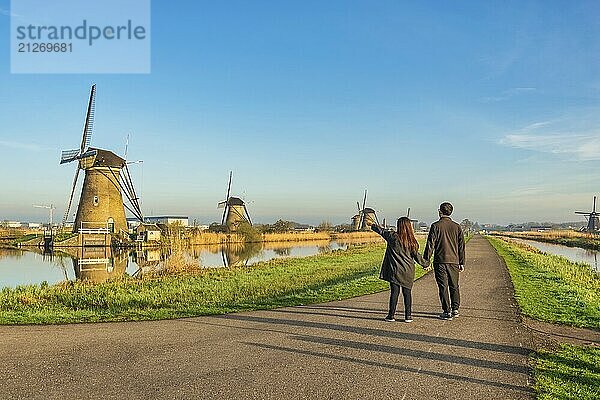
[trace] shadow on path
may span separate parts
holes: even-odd
[[[523,355],[528,355],[531,351],[526,348],[515,346],[472,341],[461,339],[453,339],[428,335],[385,330],[373,328],[358,327],[328,323],[309,321],[293,320],[263,317],[251,315],[230,314],[225,316],[220,316],[214,317],[231,320],[248,321],[269,324],[273,324],[304,327],[311,328],[325,329],[343,332],[348,332],[366,335],[392,338],[454,346],[490,351]]]
[[[451,374],[443,372],[426,370],[419,368],[415,368],[376,361],[323,353],[308,350],[296,349],[287,347],[257,343],[245,342],[245,344],[265,349],[275,350],[305,355],[315,357],[326,358],[341,361],[355,363],[368,366],[372,366],[386,368],[401,371],[441,378],[477,384],[502,388],[517,391],[528,393],[534,393],[531,388],[498,382],[475,378]]]

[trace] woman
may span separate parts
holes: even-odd
[[[387,241],[387,246],[380,274],[380,279],[390,282],[390,289],[389,312],[385,319],[388,322],[393,322],[400,290],[402,290],[404,302],[405,322],[412,322],[411,309],[412,301],[411,294],[415,273],[415,261],[424,267],[429,267],[429,261],[424,259],[418,252],[419,246],[414,234],[410,219],[406,217],[400,217],[397,222],[397,228],[396,232],[382,228],[376,224],[371,225],[372,230],[381,235]]]

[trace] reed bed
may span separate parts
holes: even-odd
[[[265,243],[270,242],[295,242],[325,240],[348,240],[353,239],[376,238],[380,236],[373,232],[355,232],[341,233],[319,232],[289,232],[287,233],[268,233],[260,235],[261,241]],[[204,245],[217,244],[244,243],[246,240],[243,235],[207,232],[196,232],[186,234],[185,238],[190,245]]]
[[[504,258],[515,288],[515,296],[524,314],[539,320],[550,322],[590,328],[600,328],[600,275],[593,271],[588,264],[580,263],[575,263],[559,256],[544,253],[508,239],[493,237],[487,237],[500,256]]]

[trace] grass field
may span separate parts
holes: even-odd
[[[515,289],[515,296],[523,314],[542,321],[600,329],[600,276],[591,269],[589,265],[571,262],[562,257],[538,252],[523,246],[497,238],[489,237],[490,241],[500,256],[504,258],[511,276]]]
[[[551,351],[539,351],[534,362],[535,367],[534,374],[539,400],[553,400],[558,399],[587,400],[600,399],[600,348],[590,347],[580,347],[568,345],[561,345],[559,349]]]
[[[499,254],[505,260],[515,288],[515,296],[523,314],[542,321],[565,324],[596,329],[600,328],[600,278],[588,265],[571,262],[561,257],[542,253],[534,249],[498,238],[488,238]],[[532,357],[538,399],[600,399],[600,349],[592,347],[580,347],[563,344],[557,349],[541,349]]]
[[[94,285],[83,282],[67,282],[57,285],[29,285],[0,291],[0,324],[35,324],[162,319],[224,313],[246,310],[271,308],[336,300],[385,290],[389,284],[378,279],[380,265],[384,251],[383,244],[354,247],[348,250],[334,252],[303,258],[278,259],[248,267],[242,267],[196,270],[174,265],[172,269],[175,273],[138,279],[129,277]],[[417,265],[417,278],[423,274],[423,270]]]

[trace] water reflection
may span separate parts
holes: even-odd
[[[207,268],[246,266],[276,258],[295,257],[302,257],[329,252],[372,241],[370,238],[341,241],[322,241],[253,243],[245,244],[240,243],[194,246],[176,251],[168,248],[162,249],[117,250],[101,247],[71,248],[62,248],[51,253],[45,253],[38,248],[22,249],[0,249],[0,287],[13,287],[19,285],[40,283],[45,281],[51,284],[66,280],[85,280],[90,282],[99,283],[125,275],[138,277],[148,273],[160,271],[164,266],[165,262],[176,253],[189,262],[198,263],[198,267]]]

